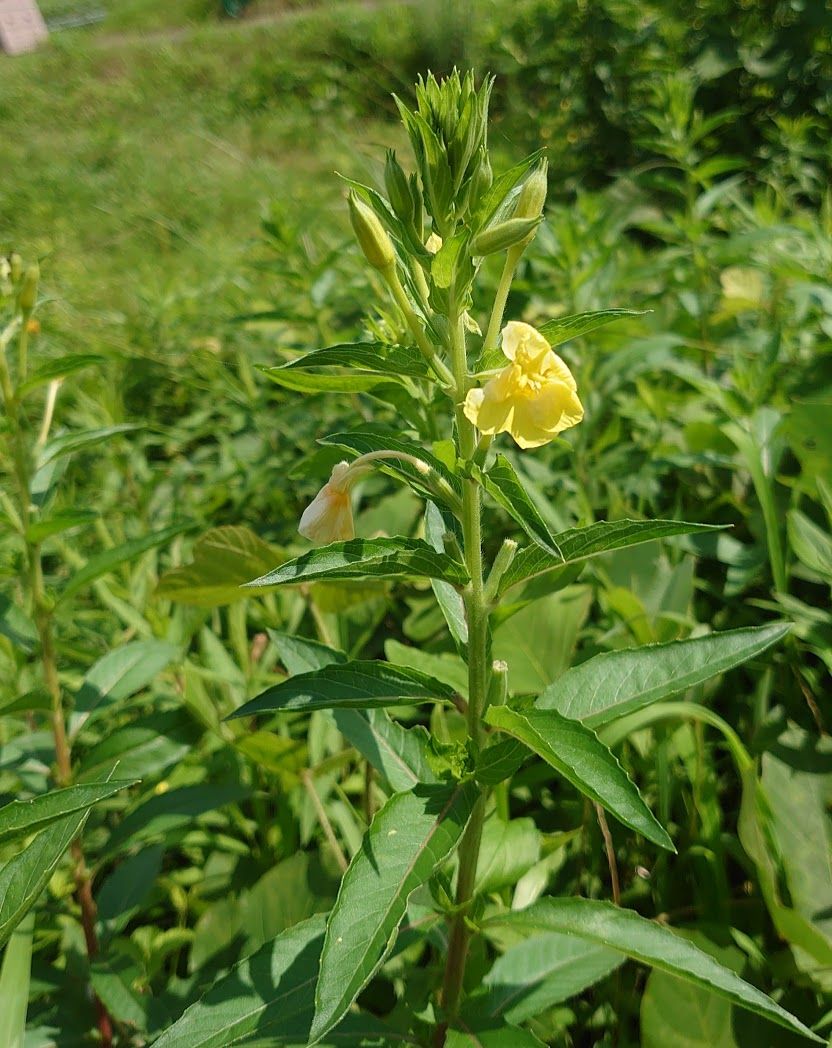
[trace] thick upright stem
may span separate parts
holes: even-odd
[[[465,563],[471,580],[464,596],[468,628],[468,731],[475,752],[479,749],[481,738],[481,720],[488,688],[488,610],[484,595],[480,489],[475,480],[465,480],[463,487],[462,523]],[[459,848],[459,868],[455,901],[457,910],[452,923],[441,1000],[446,1015],[451,1018],[457,1011],[462,993],[470,936],[466,913],[473,896],[484,818],[486,796],[482,794],[476,804]],[[452,360],[456,390],[456,403],[461,406],[467,388],[468,378],[462,318],[458,315],[452,318]],[[464,459],[470,459],[476,451],[476,431],[458,406],[456,414],[460,451]],[[437,1044],[444,1043],[444,1025],[437,1030]]]
[[[507,252],[506,258],[493,305],[488,327],[484,338],[482,351],[484,355],[496,347],[498,334],[501,326],[508,295],[515,270],[523,251],[522,247],[515,247]]]

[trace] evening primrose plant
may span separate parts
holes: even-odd
[[[399,410],[400,428],[360,425],[323,442],[341,458],[299,522],[313,547],[250,583],[252,589],[362,580],[430,585],[467,675],[463,683],[425,669],[353,658],[316,640],[273,634],[288,677],[238,708],[234,716],[280,731],[285,715],[329,710],[346,741],[366,759],[385,796],[344,874],[333,908],[280,934],[216,984],[156,1042],[161,1047],[230,1044],[253,1038],[289,1043],[539,1046],[535,1017],[603,980],[628,959],[660,969],[810,1039],[820,1040],[780,1005],[669,928],[645,915],[621,907],[608,816],[645,840],[646,862],[655,848],[673,853],[673,842],[606,741],[630,717],[762,652],[786,633],[783,624],[702,635],[679,642],[600,654],[565,672],[538,696],[510,693],[510,662],[492,657],[492,628],[575,578],[585,559],[660,538],[708,530],[704,525],[668,520],[595,521],[554,534],[513,464],[582,422],[581,386],[555,348],[633,311],[616,309],[558,317],[536,328],[505,314],[509,290],[524,253],[532,249],[546,199],[547,164],[538,153],[495,177],[486,144],[490,82],[454,74],[441,82],[431,76],[417,85],[415,110],[396,100],[414,154],[411,174],[389,153],[382,192],[349,180],[349,214],[362,253],[389,297],[381,306],[399,336],[318,349],[266,372],[288,389],[368,394]],[[614,901],[546,894],[552,867],[536,852],[525,864],[530,819],[512,819],[512,779],[535,761],[548,777],[561,779],[593,808],[607,844]],[[419,535],[355,538],[352,503],[355,481],[379,470],[412,490],[425,504]],[[490,311],[477,315],[475,288],[485,260],[496,256],[500,274]],[[425,729],[438,723],[429,710],[461,711],[466,729],[462,738]],[[367,987],[385,964],[398,996],[381,1004]],[[495,537],[495,510],[512,519],[523,539]]]

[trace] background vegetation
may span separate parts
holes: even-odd
[[[247,732],[221,718],[294,667],[269,629],[316,637],[349,652],[419,667],[453,683],[462,669],[428,593],[414,587],[328,585],[244,599],[236,587],[301,549],[296,520],[339,454],[314,443],[359,411],[368,423],[407,426],[407,405],[360,393],[302,401],[255,370],[369,330],[386,319],[366,316],[369,275],[350,244],[339,173],[378,182],[380,146],[401,144],[390,91],[409,97],[417,73],[460,65],[496,73],[494,148],[507,164],[543,143],[551,163],[549,212],[509,303],[509,316],[531,321],[618,304],[652,310],[563,348],[583,395],[587,417],[569,441],[514,460],[551,527],[642,515],[731,525],[729,532],[651,544],[591,561],[497,630],[496,654],[511,653],[514,691],[536,691],[597,652],[785,619],[795,624],[785,644],[683,698],[712,712],[707,723],[680,707],[628,736],[619,753],[680,849],[668,857],[612,826],[615,866],[626,904],[674,924],[828,1037],[832,1026],[829,676],[832,671],[832,205],[828,183],[832,114],[832,15],[822,4],[701,0],[681,15],[674,3],[484,1],[472,3],[252,7],[242,22],[220,21],[212,4],[125,3],[93,27],[57,33],[40,53],[2,62],[0,246],[41,261],[41,299],[30,353],[37,367],[69,354],[88,358],[60,385],[54,432],[135,427],[66,457],[54,511],[94,511],[44,538],[47,589],[55,598],[59,669],[68,704],[96,714],[74,722],[73,775],[81,783],[119,763],[118,778],[141,781],[94,809],[85,832],[101,949],[89,967],[68,861],[57,868],[36,911],[26,1047],[87,1044],[97,1035],[89,984],[114,1019],[117,1044],[148,1044],[228,966],[288,926],[332,904],[342,856],[350,857],[387,788],[343,742],[328,715],[279,718],[276,731]],[[568,1001],[545,972],[549,1008],[532,1026],[546,1044],[740,1045],[800,1043],[664,976],[628,969]],[[527,822],[521,839],[495,843],[483,890],[528,902],[543,892],[611,897],[611,875],[594,817],[537,764],[516,775],[506,804]],[[14,609],[24,606],[17,539],[0,515],[0,801],[40,794],[51,784],[54,758],[35,646]],[[366,483],[358,534],[407,534],[417,527],[418,501],[379,476]],[[395,1026],[426,1003],[410,978],[405,999],[399,955],[373,981],[360,1003]],[[514,525],[494,515],[486,542],[494,551]],[[453,715],[436,716],[431,728],[448,741],[460,730]],[[748,776],[723,721],[735,728],[754,765]]]

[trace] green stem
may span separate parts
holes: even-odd
[[[394,299],[410,328],[419,349],[425,359],[442,382],[449,386],[453,385],[454,377],[442,360],[437,355],[435,349],[427,339],[421,322],[415,312],[402,285],[394,264],[382,273]]]
[[[523,247],[515,247],[507,252],[503,270],[499,283],[483,344],[482,352],[484,356],[496,347],[499,331],[501,327],[507,299],[516,267],[523,252]]]
[[[465,480],[463,487],[462,519],[465,561],[471,581],[464,596],[468,628],[468,733],[475,752],[479,749],[481,741],[481,719],[486,700],[488,685],[488,608],[484,593],[480,488],[475,480]],[[456,1014],[461,997],[471,932],[467,920],[467,913],[474,891],[485,810],[486,794],[482,793],[477,801],[459,849],[459,868],[456,893],[456,912],[452,924],[441,999],[446,1016],[450,1018]],[[455,387],[456,415],[460,451],[463,458],[470,459],[476,451],[476,431],[461,409],[468,381],[463,322],[460,310],[455,309],[450,317],[452,361]],[[443,1043],[445,1026],[437,1031],[438,1043]]]

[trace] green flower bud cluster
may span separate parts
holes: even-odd
[[[473,210],[493,180],[487,149],[487,128],[488,108],[493,79],[486,79],[477,90],[472,72],[461,77],[456,69],[453,74],[440,82],[431,74],[416,85],[417,109],[412,111],[396,99],[415,156],[427,207],[433,219],[434,231],[444,238],[448,238]]]

